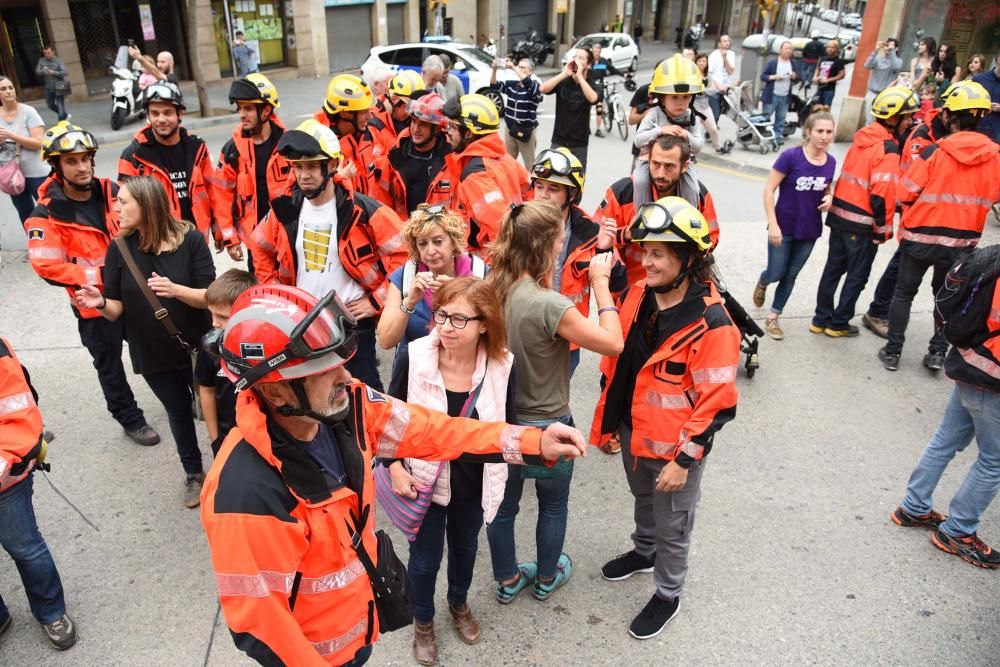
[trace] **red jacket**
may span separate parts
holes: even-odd
[[[1000,200],[1000,154],[995,143],[984,135],[970,131],[960,131],[942,138],[914,159],[898,186],[897,193],[902,204],[907,207],[901,219],[899,235],[900,243],[909,246],[920,246],[932,254],[973,248],[978,244],[991,206]]]
[[[900,147],[890,132],[878,122],[873,122],[858,131],[844,159],[841,173],[834,187],[832,205],[828,213],[826,224],[832,229],[847,233],[870,236],[876,240],[883,241],[892,238],[896,201],[895,187],[900,173]]]
[[[900,163],[901,173],[905,172],[912,160],[923,152],[927,147],[936,142],[942,137],[946,135],[946,130],[940,117],[940,109],[932,109],[926,115],[923,123],[915,126],[902,145],[902,150]]]
[[[409,218],[411,211],[407,210],[407,184],[403,178],[401,171],[408,156],[409,148],[412,142],[408,130],[404,130],[391,150],[376,159],[372,177],[374,184],[372,196],[384,204],[391,207],[402,220]],[[450,205],[453,196],[452,177],[445,163],[432,178],[422,201],[430,205],[439,204]],[[443,160],[451,150],[446,138],[441,134],[434,149],[434,156]]]
[[[77,309],[74,292],[82,285],[92,285],[103,289],[102,271],[108,246],[119,231],[118,218],[114,210],[118,189],[117,184],[108,179],[95,178],[93,182],[93,197],[99,198],[104,215],[103,228],[94,226],[91,221],[77,216],[77,208],[64,194],[61,178],[51,175],[39,188],[36,208],[24,224],[27,235],[28,258],[35,272],[43,279],[51,284],[64,287],[69,295],[71,305],[79,317],[86,319],[101,317],[100,311],[90,309]]]
[[[240,242],[228,218],[215,225],[213,210],[215,176],[207,145],[200,137],[191,134],[183,127],[179,127],[180,141],[187,159],[188,185],[187,195],[190,200],[195,225],[209,241],[210,235],[227,246]],[[181,218],[181,204],[170,176],[159,162],[160,158],[152,128],[147,126],[137,132],[131,144],[125,148],[119,160],[118,181],[122,183],[132,176],[150,175],[163,185],[170,199],[171,213],[176,218]]]
[[[715,433],[727,422],[735,417],[738,394],[735,380],[739,363],[741,337],[713,284],[692,284],[683,302],[677,306],[676,326],[639,370],[630,399],[622,404],[616,392],[625,391],[629,379],[616,377],[620,356],[604,357],[601,362],[602,392],[593,417],[590,443],[599,446],[605,444],[617,430],[622,417],[616,410],[606,411],[605,406],[631,403],[632,438],[631,445],[633,457],[674,460],[684,467],[691,461],[701,459],[711,448]],[[645,287],[645,280],[631,287],[622,302],[620,317],[627,350],[630,331],[636,323],[644,299],[654,297]],[[648,327],[648,323],[642,322],[637,326]]]
[[[346,272],[365,290],[372,305],[377,311],[381,311],[389,283],[388,276],[408,259],[408,251],[401,239],[402,222],[391,209],[366,196],[353,193],[347,180],[335,176],[338,244],[339,258]],[[256,276],[261,283],[274,282],[296,286],[297,254],[294,248],[303,198],[297,188],[292,194],[272,200],[272,209],[254,232],[251,248]]]
[[[375,167],[375,160],[382,152],[382,144],[377,142],[368,127],[360,136],[353,134],[341,136],[337,134],[342,156],[342,164],[353,163],[358,171],[352,182],[352,187],[355,192],[371,196],[374,188],[372,173]],[[330,128],[336,133],[336,128],[332,117],[322,109],[314,114],[314,119]]]
[[[497,131],[471,142],[462,153],[451,153],[446,158],[452,182],[458,185],[453,188],[454,195],[450,208],[458,212],[466,220],[469,244],[483,254],[490,243],[498,236],[502,219],[512,204],[521,204],[531,188],[527,170],[508,154],[503,140]]]
[[[263,664],[285,664],[299,667],[345,664],[359,649],[377,642],[379,629],[370,581],[351,544],[352,515],[368,517],[361,531],[363,546],[374,562],[377,558],[374,481],[371,470],[374,457],[452,460],[464,453],[499,456],[512,464],[538,457],[541,432],[537,429],[458,418],[402,402],[355,383],[349,386],[351,411],[341,427],[330,428],[347,473],[347,485],[331,491],[319,468],[298,445],[275,446],[275,439],[285,436],[262,411],[254,392],[241,392],[237,399],[237,426],[229,433],[205,481],[201,497],[201,518],[207,537],[223,612],[237,647]]]
[[[7,341],[0,337],[0,494],[27,477],[37,465],[37,459],[43,451],[43,424],[41,414],[37,406],[35,394],[17,357]]]

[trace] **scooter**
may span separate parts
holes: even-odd
[[[691,48],[698,50],[709,24],[701,20],[699,16],[695,23],[688,28],[685,34],[683,43],[685,48]]]
[[[556,36],[552,33],[545,33],[544,41],[540,39],[537,30],[532,30],[526,39],[520,40],[514,47],[512,51],[511,57],[515,62],[520,59],[525,57],[530,58],[535,65],[542,65],[550,55],[554,53]]]
[[[108,72],[115,77],[111,87],[112,108],[111,113],[111,126],[113,130],[119,130],[132,116],[143,114],[142,101],[142,92],[139,86],[139,79],[143,70],[136,60],[132,62],[131,69],[125,66],[128,64],[128,46],[121,46],[114,63],[108,67]]]

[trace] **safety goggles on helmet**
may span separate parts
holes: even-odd
[[[543,179],[547,179],[554,174],[560,176],[569,177],[573,171],[569,157],[559,151],[551,150],[545,150],[537,159],[532,168],[532,172],[533,176]]]
[[[183,97],[180,91],[175,85],[168,82],[158,81],[147,86],[143,92],[143,106],[148,109],[149,104],[153,102],[164,102],[172,104],[182,110],[186,108],[183,101]]]
[[[84,130],[72,130],[54,138],[50,144],[49,151],[61,154],[81,152],[91,152],[98,150],[98,145],[96,139],[91,133]]]
[[[652,202],[643,206],[638,212],[630,228],[632,240],[638,242],[645,240],[654,240],[669,243],[689,243],[702,249],[703,241],[693,237],[673,221],[673,216],[667,208],[658,202]]]

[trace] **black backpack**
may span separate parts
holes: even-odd
[[[976,249],[960,258],[949,271],[942,286],[935,296],[935,308],[943,323],[943,332],[947,340],[953,345],[960,348],[972,348],[999,334],[1000,331],[990,332],[986,324],[991,314],[995,284],[1000,274],[1000,244]]]

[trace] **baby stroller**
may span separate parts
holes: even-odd
[[[759,357],[758,353],[759,339],[764,336],[764,332],[754,320],[750,317],[742,306],[728,290],[717,263],[712,256],[711,260],[711,278],[724,301],[724,305],[732,320],[739,330],[741,335],[741,352],[746,356],[743,367],[748,378],[753,378],[759,366]]]
[[[744,82],[735,87],[731,87],[724,96],[726,114],[737,126],[737,141],[746,149],[756,145],[761,154],[767,154],[771,149],[777,151],[778,147],[775,137],[773,123],[770,119],[755,113],[755,104],[752,91],[753,82]]]

